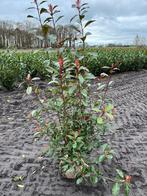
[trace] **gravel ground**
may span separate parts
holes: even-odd
[[[48,158],[41,158],[40,156],[41,152],[45,149],[46,141],[34,142],[34,135],[33,124],[27,120],[28,113],[35,108],[37,104],[33,97],[26,96],[23,90],[17,90],[12,92],[0,91],[0,196],[79,196],[110,196],[110,190],[107,186],[102,192],[100,187],[76,186],[72,181],[68,181],[60,177],[57,164],[52,160]],[[115,161],[117,166],[121,166],[126,171],[133,177],[133,184],[130,196],[147,196],[147,71],[143,70],[139,72],[133,72],[115,75],[113,78],[114,82],[113,88],[109,91],[109,95],[114,101],[118,114],[114,123],[113,133],[107,135],[108,141],[112,146],[116,152],[116,156]],[[95,85],[93,85],[93,95],[96,99]]]

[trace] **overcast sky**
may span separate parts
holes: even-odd
[[[83,1],[89,2],[90,8],[86,19],[95,19],[96,21],[88,30],[92,32],[92,35],[88,37],[88,42],[92,44],[100,43],[132,43],[136,35],[139,34],[139,35],[147,38],[147,0],[88,0]],[[28,13],[30,13],[25,10],[31,5],[31,0],[0,0],[0,20],[8,20],[21,21],[25,21]],[[48,0],[49,3],[58,4],[65,16],[64,23],[68,23],[73,14],[75,10],[72,9],[71,6],[74,2],[74,0]]]

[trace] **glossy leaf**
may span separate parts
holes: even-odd
[[[76,8],[76,5],[74,4],[72,4],[72,8]]]
[[[121,170],[117,169],[116,170],[116,171],[119,176],[119,177],[123,179],[124,178],[124,174]]]
[[[85,42],[87,36],[85,36],[83,37],[79,38],[84,42]]]
[[[84,27],[86,28],[88,26],[94,22],[95,22],[95,20],[91,20],[87,22]]]
[[[65,16],[59,16],[55,22],[56,23]]]
[[[77,185],[81,184],[83,182],[83,178],[81,177],[82,178],[78,178],[76,182]]]
[[[126,183],[125,186],[125,196],[129,196],[130,191],[131,187],[130,184]]]
[[[24,188],[24,185],[20,184],[16,185],[20,188]]]
[[[60,10],[55,10],[53,13],[54,15],[60,12]]]
[[[96,176],[91,176],[90,179],[92,183],[93,184],[97,184],[98,180],[98,177]]]
[[[47,13],[48,13],[47,9],[43,8],[41,8],[40,13],[40,14]]]
[[[70,20],[70,24],[71,23],[78,15],[74,15]]]
[[[82,20],[85,18],[85,15],[81,15],[79,16],[81,21]]]
[[[55,10],[58,6],[59,5],[55,5],[54,7],[53,5],[53,10]]]
[[[41,5],[47,2],[48,1],[44,0],[40,2],[40,6]]]
[[[98,160],[100,164],[101,163],[105,160],[105,155],[100,155]]]
[[[83,84],[85,80],[84,79],[82,75],[78,75],[80,76],[78,77],[81,85],[82,84]]]
[[[97,120],[97,124],[101,125],[104,124],[104,121],[102,117],[98,117]]]
[[[88,3],[83,3],[81,6],[81,8],[86,5],[88,5]]]
[[[120,190],[120,184],[119,183],[115,183],[113,186],[112,191],[112,196],[119,196]]]
[[[28,15],[27,18],[36,18],[34,16],[30,15]]]
[[[28,87],[26,91],[26,92],[29,96],[32,92],[32,87]]]
[[[28,8],[27,9],[27,10],[36,9],[35,7],[30,7]]]
[[[52,20],[52,17],[49,17],[45,19],[44,22],[44,23],[49,22]]]
[[[80,29],[77,27],[73,25],[71,25],[71,29],[72,28],[78,32],[81,33]]]
[[[84,7],[80,10],[82,11],[86,10],[90,7]]]
[[[91,33],[90,32],[86,32],[85,36],[91,35]]]

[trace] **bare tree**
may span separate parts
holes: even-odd
[[[146,41],[145,37],[141,36],[139,36],[138,33],[135,37],[134,41],[134,45],[137,47],[144,47],[146,45]]]

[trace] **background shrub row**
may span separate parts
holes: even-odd
[[[44,80],[50,77],[50,69],[54,64],[57,60],[57,56],[55,52],[40,51],[30,52],[3,51],[0,51],[0,85],[8,89],[9,90],[15,87],[17,83],[22,82],[29,72],[33,78],[37,76]],[[147,50],[139,48],[104,48],[98,49],[94,48],[90,48],[81,53],[85,58],[81,60],[81,64],[83,64],[89,68],[90,72],[97,76],[102,72],[102,66],[109,66],[114,63],[118,64],[120,72],[131,71],[136,71],[142,69],[147,69]],[[73,60],[73,55],[69,51],[65,53]]]

